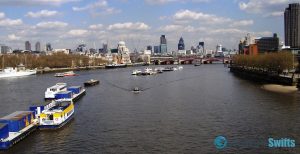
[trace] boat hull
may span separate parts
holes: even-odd
[[[37,73],[35,72],[22,72],[18,73],[7,73],[9,74],[4,73],[0,73],[0,78],[4,78],[17,77],[27,76],[34,75]]]
[[[25,128],[21,130],[23,131],[23,130],[25,131],[21,133],[21,134],[10,140],[1,142],[0,140],[0,150],[6,150],[8,149],[22,140],[31,133],[35,131],[37,129],[37,125],[33,124],[30,125]]]
[[[108,69],[121,68],[125,68],[128,66],[124,64],[125,65],[105,65],[105,68]]]

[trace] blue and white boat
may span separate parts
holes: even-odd
[[[55,99],[58,100],[66,100],[75,102],[80,99],[84,94],[85,96],[86,90],[80,86],[70,86],[72,87],[68,87],[66,91],[62,91],[55,94]]]
[[[52,107],[42,111],[42,112],[39,116],[38,123],[39,121],[39,129],[57,129],[62,127],[66,124],[73,118],[74,114],[74,105],[72,101],[64,100],[55,100],[55,105]]]
[[[45,94],[45,100],[51,99],[55,99],[55,95],[60,92],[68,90],[67,89],[67,84],[65,83],[57,83],[57,84],[53,86],[46,89]]]
[[[36,130],[37,126],[37,122],[34,118],[34,113],[31,111],[17,111],[13,113],[4,117],[0,118],[0,150],[4,150],[8,149],[23,139],[32,132]]]

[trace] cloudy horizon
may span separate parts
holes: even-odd
[[[253,0],[155,0],[89,0],[1,0],[0,5],[1,9],[0,14],[0,44],[5,44],[15,49],[19,48],[23,50],[25,41],[30,41],[34,50],[34,45],[37,41],[41,42],[43,46],[47,43],[51,43],[54,48],[66,48],[75,49],[78,44],[83,43],[87,44],[89,48],[101,48],[103,43],[108,43],[111,48],[115,48],[120,40],[124,40],[132,52],[135,48],[142,51],[147,45],[158,45],[159,41],[160,35],[166,35],[168,44],[168,50],[172,51],[177,49],[177,44],[181,35],[184,39],[187,49],[198,44],[199,41],[204,41],[207,49],[215,49],[216,44],[220,44],[229,49],[237,49],[239,41],[248,33],[256,37],[271,36],[276,32],[280,38],[280,42],[284,42],[284,34],[283,11],[289,4],[298,0],[271,0],[267,1]]]

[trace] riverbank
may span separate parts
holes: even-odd
[[[295,86],[287,86],[275,84],[266,84],[260,87],[262,88],[262,89],[273,92],[280,93],[293,93],[298,91],[298,88]]]
[[[297,85],[298,81],[298,79],[294,76],[286,76],[275,74],[275,73],[273,74],[266,72],[256,70],[252,69],[247,69],[242,67],[230,66],[230,71],[236,75],[243,78],[254,81],[267,83],[276,84],[280,85],[293,86]]]

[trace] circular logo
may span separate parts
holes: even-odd
[[[217,149],[222,149],[226,147],[227,143],[227,141],[225,137],[221,136],[217,136],[214,141],[214,143]]]

